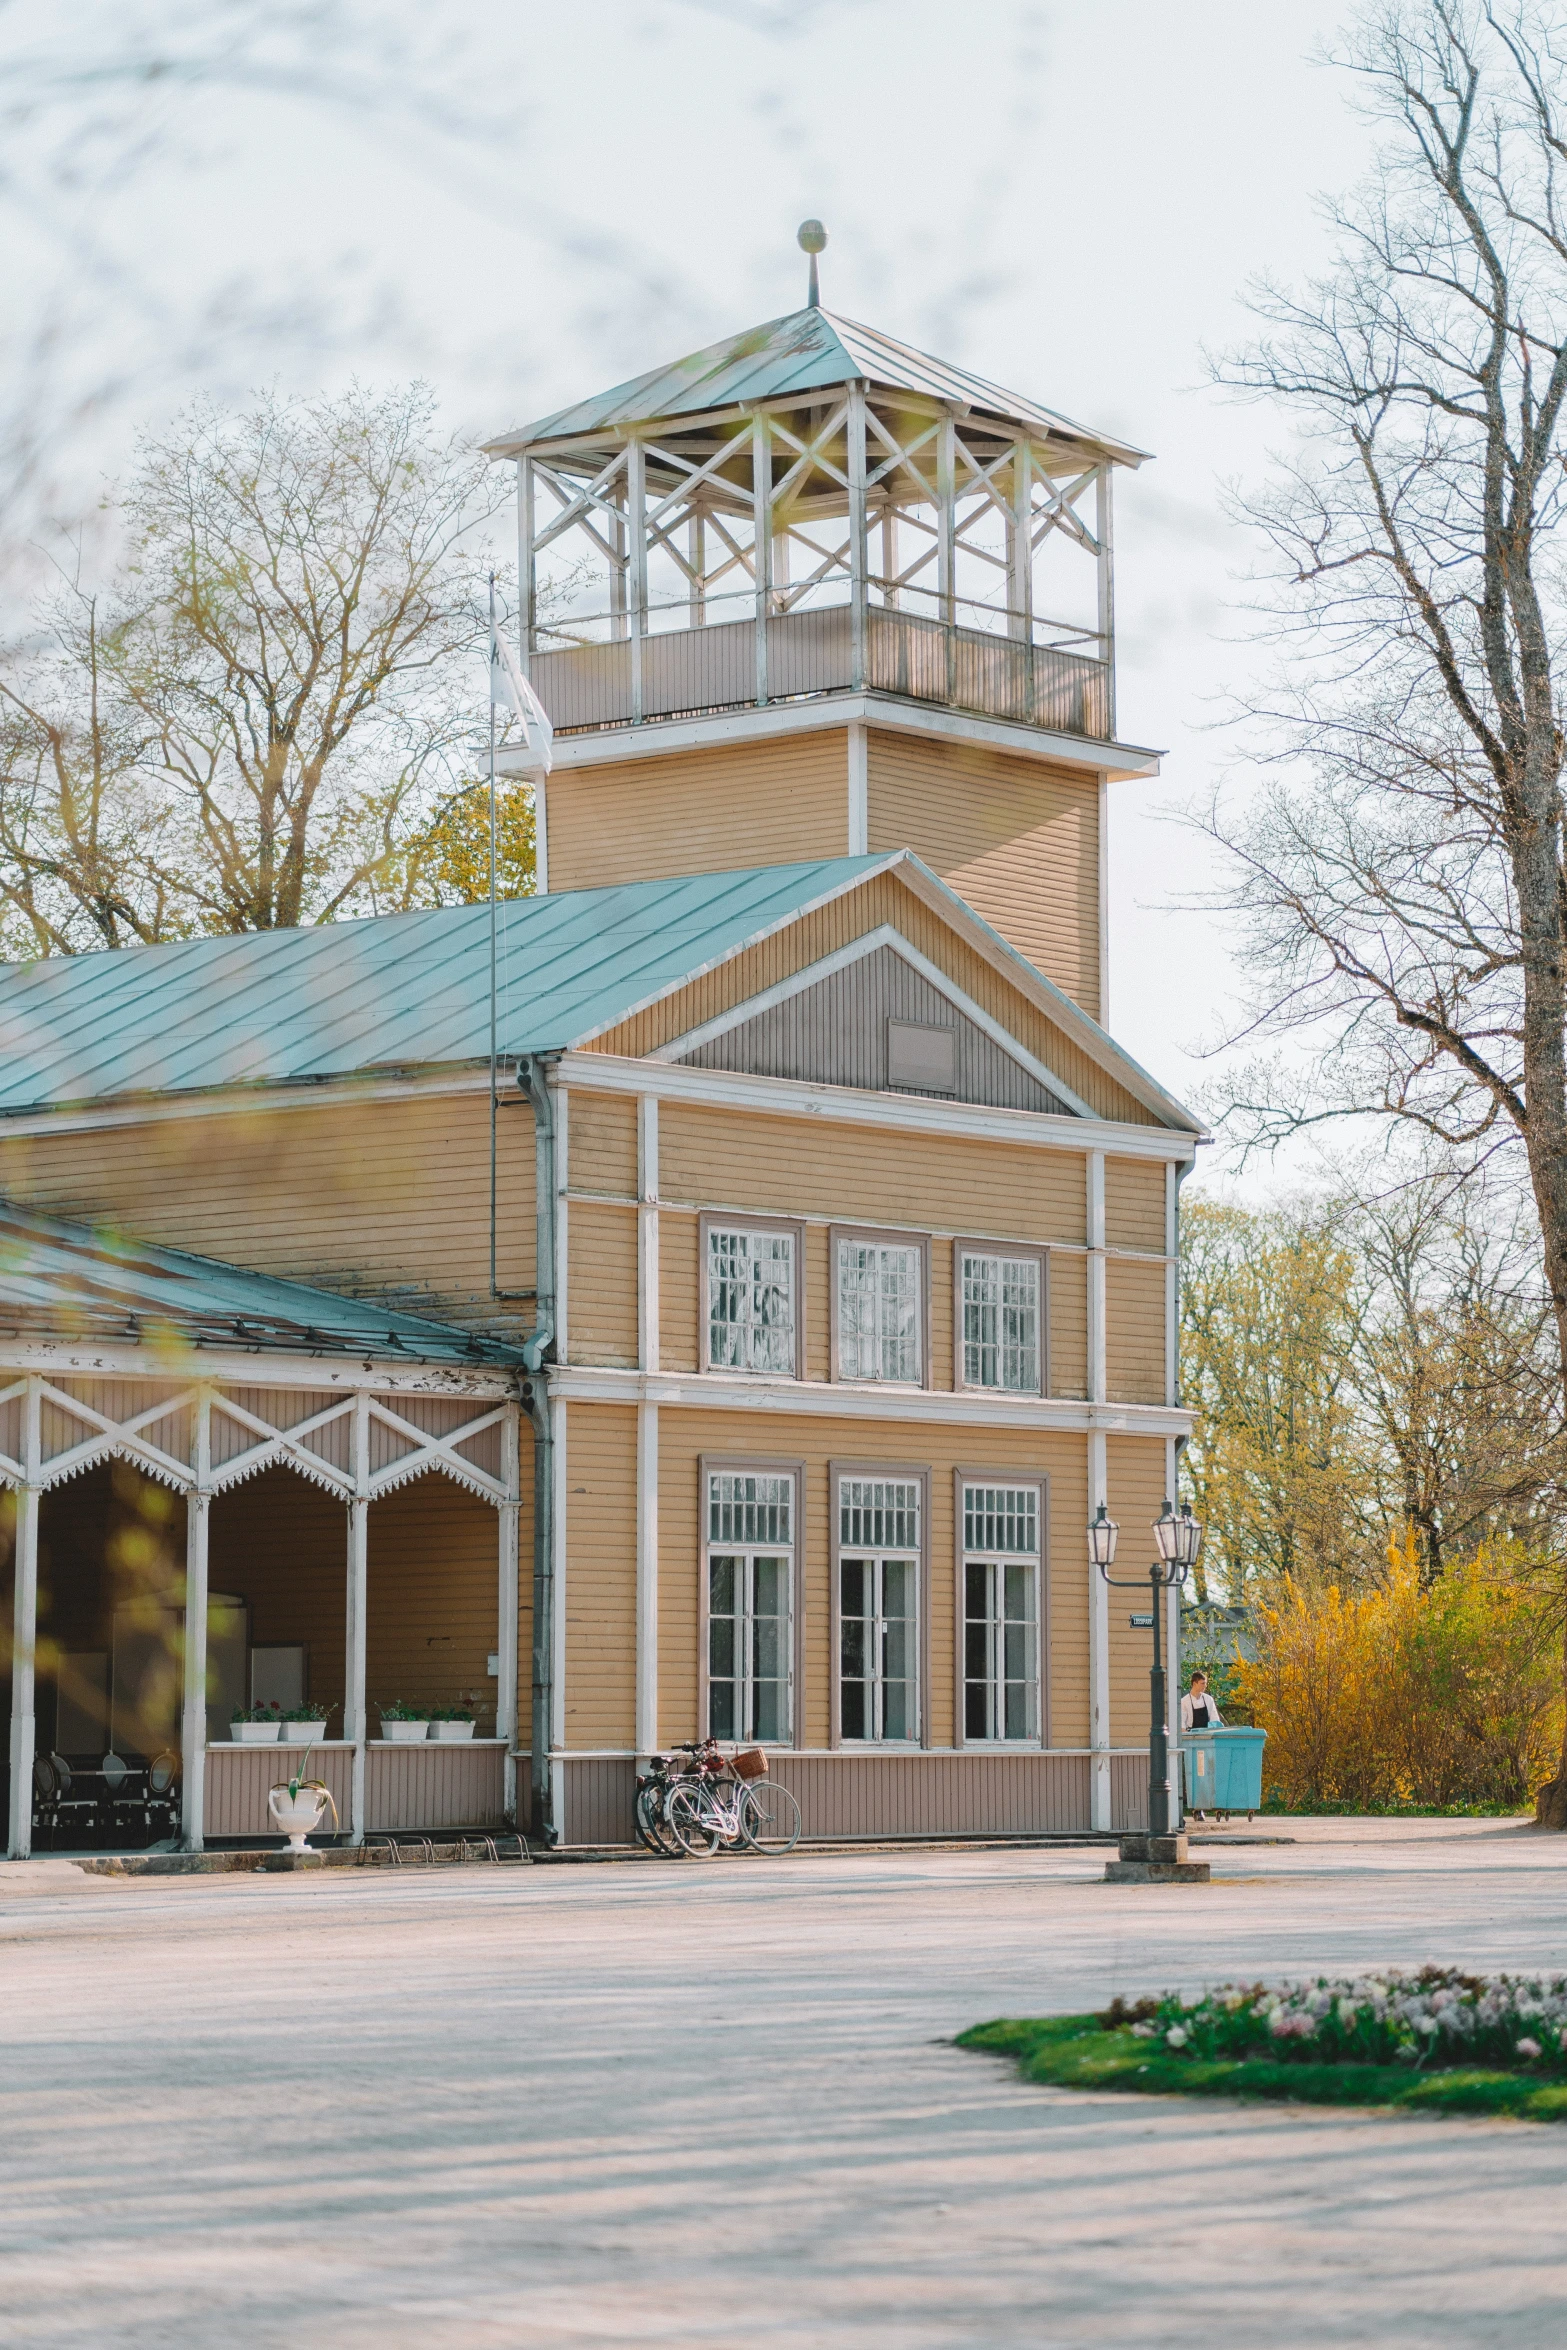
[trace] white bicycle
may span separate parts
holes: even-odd
[[[740,1846],[767,1857],[779,1857],[793,1849],[801,1833],[800,1809],[792,1793],[768,1780],[766,1757],[760,1749],[744,1750],[728,1763],[711,1742],[703,1748],[694,1768],[670,1782],[663,1800],[663,1823],[680,1851],[692,1858],[708,1857],[720,1849]]]

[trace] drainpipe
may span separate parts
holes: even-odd
[[[551,1077],[560,1057],[557,1053],[523,1056],[516,1074],[532,1105],[535,1124],[537,1228],[537,1322],[522,1344],[526,1373],[521,1395],[533,1427],[534,1463],[531,1751],[532,1834],[547,1845],[554,1843],[551,1755],[554,1700],[554,1561],[557,1500],[547,1367],[554,1354],[557,1269],[556,1231],[555,1114]]]

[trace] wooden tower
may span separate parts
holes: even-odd
[[[541,890],[910,848],[1093,1018],[1105,1020],[1104,803],[1109,780],[1156,772],[1156,755],[1116,741],[1112,478],[1144,453],[813,304],[490,441],[488,451],[517,465],[521,658],[556,726],[555,766],[539,814]]]

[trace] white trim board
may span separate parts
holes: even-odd
[[[905,1132],[1024,1144],[1079,1154],[1094,1148],[1113,1156],[1191,1162],[1200,1139],[1187,1129],[1139,1125],[953,1102],[947,1099],[817,1085],[804,1081],[709,1070],[625,1056],[575,1051],[564,1054],[559,1065],[564,1082],[582,1091],[657,1095],[662,1099]]]
[[[1033,1079],[1060,1100],[1078,1117],[1093,1118],[1091,1108],[936,965],[891,926],[885,923],[651,1053],[647,1058],[662,1062],[678,1062],[710,1042],[884,948],[891,950]]]
[[[915,1425],[1089,1433],[1095,1431],[1164,1439],[1190,1434],[1192,1413],[1166,1407],[1019,1396],[1003,1401],[985,1392],[909,1388],[874,1382],[789,1381],[728,1373],[649,1373],[595,1366],[553,1368],[549,1375],[549,1396],[563,1402],[627,1406],[643,1403],[763,1416],[776,1424],[797,1416]]]
[[[613,765],[681,751],[839,729],[858,722],[886,731],[985,744],[1036,761],[1091,770],[1111,781],[1157,778],[1163,753],[1155,749],[1037,729],[870,691],[843,690],[817,699],[753,706],[683,718],[657,718],[554,737],[555,771]],[[499,751],[495,765],[500,775],[520,774],[517,751]]]

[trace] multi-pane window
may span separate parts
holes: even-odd
[[[714,1473],[708,1479],[708,1734],[722,1740],[787,1741],[791,1735],[791,1618],[793,1481],[788,1475]]]
[[[708,1361],[712,1368],[793,1374],[796,1368],[795,1285],[795,1237],[789,1232],[710,1226],[707,1230]]]
[[[963,1383],[967,1386],[1037,1394],[1041,1387],[1041,1287],[1039,1258],[963,1251],[961,1257]]]
[[[971,1486],[964,1492],[964,1732],[966,1740],[1029,1740],[1039,1737],[1038,1571],[1039,1567],[1039,1489]]]
[[[839,1595],[840,1599],[840,1729],[844,1739],[906,1741],[919,1735],[917,1692],[920,1487],[914,1482],[846,1479],[840,1485]]]
[[[839,1376],[848,1380],[919,1383],[923,1377],[922,1332],[923,1251],[917,1246],[839,1236],[837,1244],[837,1320]]]

